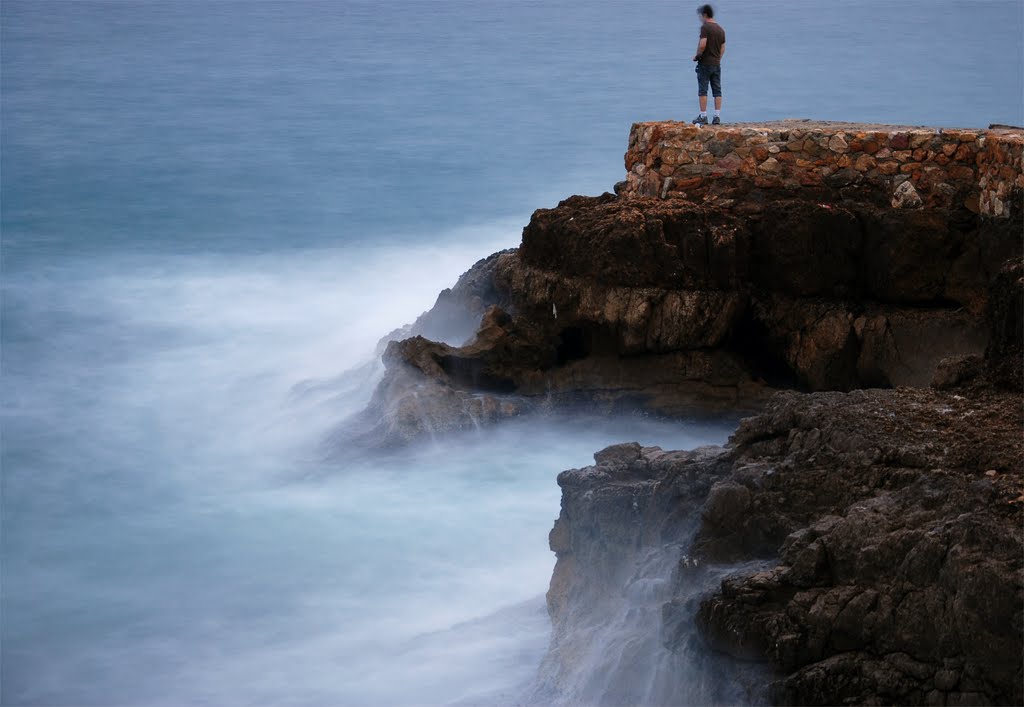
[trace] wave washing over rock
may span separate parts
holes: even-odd
[[[790,121],[705,129],[677,123],[636,124],[626,153],[627,178],[612,195],[573,197],[535,213],[518,248],[482,259],[415,324],[382,342],[386,370],[368,408],[337,433],[348,442],[392,445],[546,409],[641,410],[665,416],[750,412],[726,446],[674,452],[625,443],[597,453],[594,466],[561,473],[562,509],[549,540],[558,558],[547,599],[554,635],[528,702],[576,704],[842,703],[1013,704],[1022,702],[1024,521],[1022,377],[1024,290],[1021,233],[1024,130],[963,131]]]

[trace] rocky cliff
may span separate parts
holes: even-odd
[[[701,645],[732,662],[717,663],[715,676],[723,685],[748,684],[739,699],[790,704],[1020,704],[1022,699],[1022,540],[1021,409],[1019,393],[902,390],[778,395],[761,415],[745,421],[726,448],[683,453],[626,445],[599,452],[596,466],[562,473],[563,510],[550,539],[558,558],[548,597],[554,626],[551,684],[560,685],[578,670],[571,647],[601,638],[593,628],[608,611],[606,597],[620,598],[642,570],[640,559],[657,550],[672,554],[658,578],[669,586],[653,619],[663,650],[648,654],[676,662],[667,675],[690,676]],[[667,694],[669,703],[735,702],[738,696],[707,691],[694,695],[683,679]],[[759,682],[749,680],[752,663],[766,670]],[[631,670],[614,676],[621,685],[630,685]],[[642,692],[634,692],[624,702],[644,703]],[[593,703],[615,703],[600,691]],[[613,654],[621,649],[611,641],[603,649]]]
[[[658,158],[680,148],[655,126],[634,126],[627,183],[619,186],[622,208],[638,193],[663,193],[662,212],[679,187],[688,201],[722,204],[737,217],[738,269],[709,270],[685,287],[745,293],[739,350],[766,357],[799,388],[839,392],[778,392],[758,415],[744,420],[726,447],[671,452],[628,443],[597,452],[594,466],[561,473],[562,509],[549,540],[558,558],[547,597],[555,633],[541,674],[545,700],[605,704],[1021,704],[1024,700],[1024,377],[1024,267],[1021,263],[1020,191],[1002,189],[999,219],[974,218],[980,183],[918,195],[908,213],[896,180],[878,181],[879,172],[827,187],[832,162],[865,139],[864,130],[848,129],[841,150],[819,163],[782,160],[777,171],[715,162],[745,148],[726,133],[683,149],[697,149],[684,187],[667,182],[686,155]],[[543,257],[584,276],[603,277],[621,261],[630,278],[638,278],[631,252],[614,261],[562,238],[550,238]],[[833,138],[746,128],[755,142],[810,139],[819,150]],[[646,277],[665,278],[678,259],[648,250]],[[970,250],[984,242],[998,244],[991,260]],[[795,187],[782,183],[802,170],[819,170]],[[606,616],[633,625],[633,632],[607,629]],[[1000,178],[1011,184],[1021,181],[1019,162]],[[892,130],[886,139],[913,143],[915,134]],[[984,345],[986,354],[952,355],[971,348]],[[701,262],[722,263],[708,247]],[[659,207],[643,208],[645,226]],[[695,130],[672,124],[677,135]]]
[[[1024,699],[1024,415],[1020,369],[1024,314],[1024,270],[1019,263],[998,280],[990,321],[994,335],[985,360],[974,357],[950,362],[934,388],[775,395],[761,414],[744,420],[726,447],[674,453],[627,443],[595,454],[595,466],[561,473],[562,511],[550,538],[558,559],[547,598],[556,631],[547,665],[549,684],[565,685],[578,670],[572,646],[596,639],[596,618],[608,612],[609,596],[620,605],[631,581],[644,574],[642,557],[664,552],[659,577],[664,583],[656,632],[663,650],[650,653],[663,663],[676,660],[662,675],[677,676],[669,703],[760,701],[787,704],[1021,704]],[[717,656],[716,675],[723,684],[747,687],[742,693],[698,692],[684,679],[701,660],[700,646]],[[630,685],[628,671],[617,678]]]
[[[573,197],[533,215],[518,249],[493,255],[472,268],[413,329],[392,337],[383,357],[388,370],[367,412],[348,431],[358,439],[383,444],[403,443],[424,434],[471,427],[540,408],[578,404],[650,411],[665,415],[758,409],[776,388],[813,391],[928,384],[943,357],[981,353],[989,335],[982,323],[990,281],[1003,262],[1021,251],[1020,158],[1024,135],[1011,131],[949,131],[799,122],[709,130],[676,123],[634,125],[626,158],[628,177],[615,196]],[[836,168],[856,170],[865,154],[878,164],[855,179],[833,180]],[[785,167],[767,174],[754,162],[763,151]],[[887,159],[914,169],[890,171]]]
[[[549,540],[558,558],[547,599],[555,631],[532,701],[546,703],[635,704],[771,702],[794,704],[1021,704],[1024,619],[1024,410],[1024,294],[1022,130],[964,131],[799,122],[704,129],[677,123],[635,124],[626,157],[627,177],[612,195],[573,197],[533,215],[519,248],[482,259],[411,328],[390,337],[383,355],[387,370],[367,410],[345,429],[347,443],[392,444],[550,407],[640,408],[666,415],[752,410],[725,447],[673,452],[626,443],[595,454],[595,466],[561,473],[562,509]]]

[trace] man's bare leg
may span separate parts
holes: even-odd
[[[707,96],[699,96],[699,106],[701,114],[706,114],[707,110],[707,105],[708,101]]]

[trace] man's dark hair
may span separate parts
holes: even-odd
[[[709,18],[714,18],[714,11],[713,7],[709,4],[704,4],[698,8],[697,13],[705,16]]]

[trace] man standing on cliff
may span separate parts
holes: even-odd
[[[712,124],[717,125],[721,123],[720,115],[722,104],[721,77],[721,60],[725,52],[725,31],[714,19],[714,10],[710,4],[704,4],[696,11],[702,22],[699,43],[693,60],[697,62],[696,68],[700,113],[692,122],[699,125],[708,125],[707,104],[707,94],[709,82],[714,98],[715,109]]]

